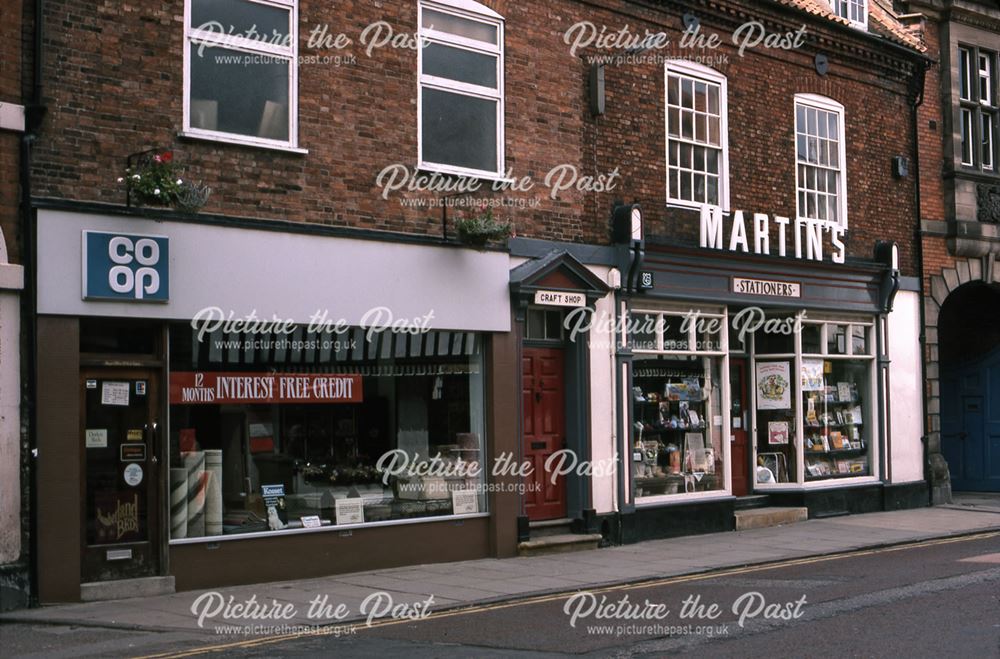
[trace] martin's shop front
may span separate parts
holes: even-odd
[[[624,206],[616,214],[617,263],[623,274],[619,302],[629,319],[619,327],[617,356],[624,477],[619,481],[622,541],[731,529],[737,498],[768,495],[771,505],[806,506],[811,517],[925,505],[919,365],[919,301],[916,282],[899,276],[896,246],[888,242],[870,246],[871,259],[847,258],[847,230],[827,223],[798,221],[761,213],[700,211],[697,246],[643,240],[640,214]]]

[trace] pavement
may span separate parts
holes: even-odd
[[[431,613],[505,601],[735,568],[992,531],[1000,531],[1000,494],[956,495],[954,502],[945,506],[810,520],[785,526],[648,541],[630,545],[543,556],[477,560],[396,568],[301,580],[221,588],[216,591],[191,591],[148,598],[47,606],[1,614],[0,623],[27,623],[166,632],[201,632],[218,634],[215,624],[258,626],[262,619],[222,614],[223,602],[241,603],[254,598],[259,605],[291,604],[291,615],[278,620],[283,625],[309,627],[363,621],[377,611],[376,621],[390,617],[394,610],[405,616],[429,609]],[[192,609],[201,596],[198,612],[217,612],[199,622]]]

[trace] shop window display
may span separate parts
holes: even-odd
[[[803,355],[801,363],[801,410],[805,474],[805,481],[872,475],[869,453],[873,425],[869,417],[870,409],[871,359],[867,359],[869,327],[862,325],[828,325],[824,328],[828,333],[828,355]],[[848,353],[860,359],[836,357]]]
[[[171,329],[170,432],[171,540],[485,512],[482,463],[484,455],[482,340],[476,333],[434,331],[415,335],[377,333],[369,337],[356,328],[341,334],[309,334],[300,329],[290,336],[207,335],[200,341],[189,325],[177,325]]]
[[[636,354],[633,363],[633,470],[636,498],[718,491],[725,490],[725,449],[722,424],[723,362],[720,340],[725,325],[723,316],[703,318],[697,323],[679,314],[639,312],[632,316],[638,322],[632,332],[632,344]]]
[[[784,339],[755,335],[756,482],[761,485],[810,482],[872,475],[871,440],[873,410],[871,406],[873,347],[871,323],[859,322],[806,322],[802,324],[798,345],[799,355],[795,354],[796,345]]]

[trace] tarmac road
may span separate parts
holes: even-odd
[[[1000,532],[970,536],[683,577],[566,595],[553,595],[435,614],[423,620],[359,626],[348,635],[224,641],[186,635],[8,624],[0,628],[5,656],[195,656],[296,657],[319,656],[356,657],[539,657],[543,656],[648,657],[690,653],[705,657],[1000,657]]]
[[[675,579],[662,583],[619,588],[577,597],[549,597],[544,601],[501,606],[359,631],[355,637],[336,639],[310,639],[239,649],[239,656],[307,656],[321,654],[358,657],[395,656],[427,657],[592,655],[597,656],[638,657],[693,653],[703,657],[1000,657],[1000,535],[982,538],[933,542],[920,546],[861,552],[841,558],[814,559],[762,569],[732,570],[720,575]],[[602,595],[606,604],[604,620],[596,618]],[[643,615],[646,619],[614,619],[626,615]]]

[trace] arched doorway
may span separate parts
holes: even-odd
[[[941,308],[938,324],[939,334],[941,429],[941,452],[947,462],[951,477],[951,486],[954,491],[1000,491],[1000,287],[980,282],[971,282],[955,289],[947,298]]]

